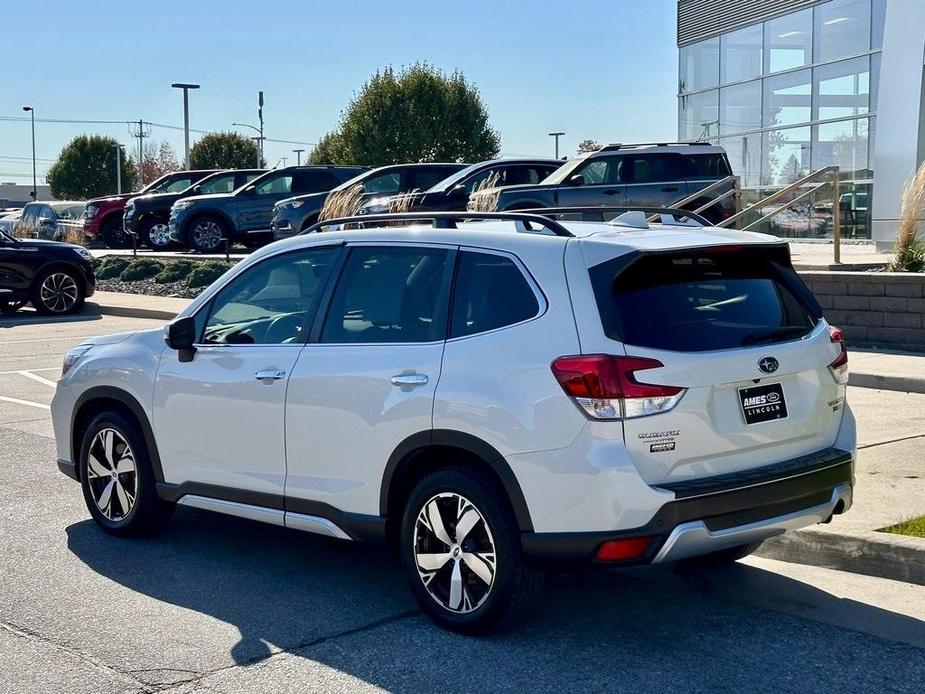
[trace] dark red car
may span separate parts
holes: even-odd
[[[83,232],[88,241],[101,239],[108,248],[129,248],[132,244],[132,237],[123,230],[123,213],[127,199],[144,194],[178,192],[186,189],[217,170],[195,170],[170,173],[157,179],[141,190],[116,195],[97,198],[88,201],[83,218]]]

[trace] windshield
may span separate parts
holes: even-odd
[[[579,157],[574,159],[569,160],[540,182],[540,185],[549,184],[559,184],[566,180],[586,159],[585,157]]]
[[[354,185],[361,184],[370,177],[376,174],[377,169],[371,169],[373,170],[366,171],[348,180],[332,189],[333,192],[344,190]]]
[[[480,164],[474,164],[463,169],[442,180],[426,191],[428,193],[444,191],[449,189],[456,185],[484,165],[484,163]]]

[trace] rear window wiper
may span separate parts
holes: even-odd
[[[773,329],[751,333],[742,338],[741,345],[747,345],[778,341],[790,337],[799,337],[805,334],[808,329],[806,326],[784,326]]]

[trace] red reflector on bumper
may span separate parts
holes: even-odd
[[[598,548],[596,555],[596,559],[602,561],[623,561],[637,559],[643,556],[648,549],[653,537],[649,536],[637,537],[618,539],[605,542]]]

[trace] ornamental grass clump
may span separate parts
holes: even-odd
[[[918,231],[925,213],[925,161],[919,167],[914,176],[907,181],[903,191],[898,233],[896,243],[895,257],[887,267],[888,270],[896,272],[925,272],[925,240],[918,237]]]

